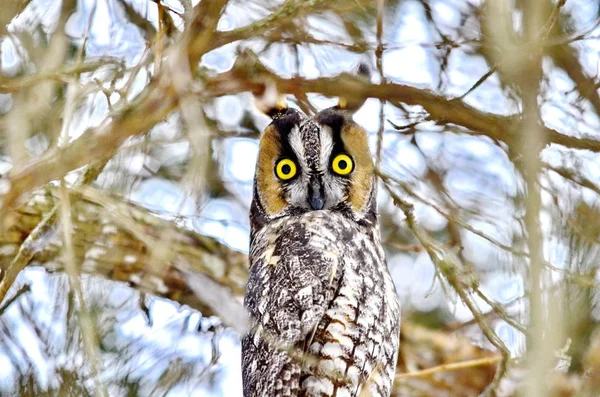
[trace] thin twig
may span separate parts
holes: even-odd
[[[377,22],[376,33],[377,37],[376,62],[381,84],[385,83],[386,79],[385,78],[383,66],[383,56],[384,48],[382,39],[383,33],[383,19],[385,0],[377,0]],[[377,144],[376,167],[380,168],[382,156],[383,144],[383,136],[385,128],[385,107],[386,101],[384,98],[380,98],[379,125],[377,135]]]
[[[61,180],[60,195],[60,207],[61,229],[63,241],[63,260],[68,278],[70,287],[74,292],[78,302],[78,317],[81,330],[83,345],[86,357],[89,361],[91,371],[95,386],[95,394],[99,397],[104,397],[108,396],[107,392],[100,378],[101,359],[99,350],[98,339],[93,321],[90,313],[86,306],[85,299],[81,285],[78,268],[75,262],[75,256],[72,236],[73,230],[72,225],[70,203],[65,182]]]
[[[409,378],[422,377],[430,376],[442,372],[455,371],[465,369],[469,369],[482,366],[490,366],[499,362],[504,358],[501,356],[495,356],[493,357],[489,357],[445,364],[421,370],[396,375],[395,378],[396,381]]]
[[[0,302],[3,301],[7,293],[19,274],[29,263],[37,251],[46,244],[49,239],[54,233],[54,229],[58,207],[54,207],[33,230],[22,243],[17,253],[6,270],[3,273],[0,283]]]
[[[475,90],[482,84],[492,75],[496,72],[497,68],[496,67],[492,67],[482,76],[468,89],[465,93],[458,97],[451,100],[457,100],[461,101],[472,92]]]
[[[2,316],[7,309],[17,300],[18,300],[20,296],[32,290],[30,284],[24,284],[15,294],[15,295],[8,299],[4,304],[0,306],[0,316]]]
[[[380,175],[384,185],[397,206],[402,210],[405,215],[408,228],[412,231],[419,242],[423,245],[436,269],[441,273],[456,292],[463,303],[470,311],[484,335],[492,345],[498,349],[503,358],[500,362],[493,385],[488,391],[495,396],[495,388],[497,384],[506,372],[508,360],[510,359],[510,351],[504,343],[490,326],[465,289],[464,283],[461,279],[458,266],[455,262],[451,255],[446,255],[444,252],[418,224],[414,215],[414,206],[396,194],[389,184],[389,180],[386,179],[385,175]]]
[[[434,209],[437,212],[449,221],[455,223],[466,230],[484,239],[494,245],[506,251],[518,256],[527,257],[528,255],[526,251],[517,250],[512,247],[502,243],[494,238],[485,233],[484,233],[468,224],[467,222],[460,218],[449,214],[438,205],[431,201],[424,198],[416,193],[408,184],[378,170],[378,173],[383,176],[388,180],[392,181],[398,185],[405,192],[411,197]]]

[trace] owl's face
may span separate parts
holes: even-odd
[[[372,208],[374,184],[373,166],[367,140],[366,132],[352,120],[350,113],[334,107],[321,112],[311,119],[294,109],[289,108],[278,114],[264,132],[260,141],[258,161],[255,180],[255,204],[259,205],[261,212],[269,217],[293,213],[321,210],[338,210],[352,213],[354,218],[360,218]]]

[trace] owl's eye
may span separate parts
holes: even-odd
[[[288,180],[292,178],[296,175],[297,170],[296,165],[292,160],[288,159],[282,159],[277,163],[276,168],[276,176],[282,180]]]
[[[332,167],[334,172],[340,175],[348,175],[353,169],[353,161],[348,155],[344,154],[339,154],[333,159],[332,163]]]

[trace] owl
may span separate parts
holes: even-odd
[[[244,397],[275,396],[389,396],[394,378],[399,344],[400,302],[387,267],[379,231],[374,170],[365,130],[353,121],[351,113],[339,106],[323,110],[313,118],[287,106],[280,106],[268,112],[273,120],[261,135],[250,214],[250,273],[244,301],[252,325],[242,340],[242,370]]]

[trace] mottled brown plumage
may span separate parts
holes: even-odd
[[[272,113],[273,121],[261,137],[251,210],[251,266],[244,304],[250,315],[252,327],[242,340],[242,365],[245,396],[389,396],[394,377],[399,341],[400,311],[399,300],[387,268],[380,237],[376,206],[376,188],[372,162],[365,131],[353,121],[350,113],[336,107],[324,110],[312,119],[293,109],[281,108]]]

